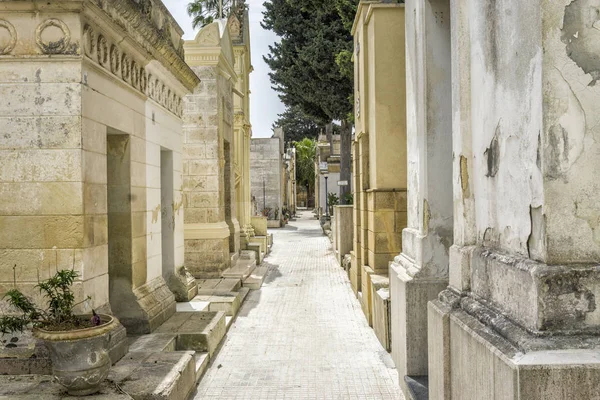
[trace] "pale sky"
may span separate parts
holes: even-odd
[[[272,133],[271,127],[278,114],[285,110],[277,95],[271,88],[271,84],[268,75],[269,69],[261,57],[268,53],[268,46],[278,38],[273,32],[263,30],[259,23],[262,19],[263,4],[264,0],[248,0],[249,8],[252,64],[255,70],[250,76],[251,104],[251,121],[253,132],[253,137],[271,137]],[[187,15],[186,7],[190,0],[162,0],[184,31],[184,39],[193,39],[197,32],[192,29],[191,18]]]

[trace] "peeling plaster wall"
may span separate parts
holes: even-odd
[[[544,11],[542,18],[545,35],[543,41],[545,55],[543,67],[544,113],[540,152],[545,183],[544,188],[544,210],[539,222],[545,223],[547,253],[545,263],[595,262],[600,261],[600,180],[598,176],[600,169],[600,86],[597,82],[600,77],[600,0],[567,0],[553,1],[543,0],[542,4]]]
[[[528,241],[531,230],[530,207],[540,207],[543,203],[542,176],[537,164],[539,135],[542,131],[542,60],[540,12],[538,3],[515,0],[506,0],[495,2],[471,2],[470,34],[471,48],[471,79],[472,111],[471,115],[472,139],[472,155],[473,171],[469,179],[477,203],[476,214],[477,241],[489,247],[496,247],[524,256],[528,256]]]
[[[552,264],[597,261],[600,256],[600,204],[594,196],[600,189],[600,184],[594,172],[600,170],[597,141],[600,137],[599,89],[595,82],[600,76],[600,61],[596,58],[600,48],[600,0],[590,0],[526,2],[507,0],[493,3],[470,2],[469,32],[471,61],[471,102],[472,156],[468,155],[468,146],[463,144],[464,154],[455,154],[455,170],[465,177],[460,168],[466,163],[469,182],[466,186],[462,179],[455,181],[455,193],[472,194],[477,203],[475,218],[477,242],[491,248],[500,248],[513,254]],[[463,162],[456,157],[467,157]]]

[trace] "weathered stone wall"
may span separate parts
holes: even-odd
[[[428,370],[427,319],[427,302],[435,299],[448,283],[449,248],[452,242],[453,209],[452,192],[452,99],[450,67],[450,5],[448,1],[435,1],[407,0],[406,5],[406,89],[408,190],[407,194],[408,223],[402,234],[402,251],[390,266],[390,276],[392,351],[405,395],[409,395],[404,377],[426,375]]]
[[[271,208],[269,219],[273,219],[275,215],[275,211],[278,210],[278,217],[281,217],[282,203],[282,155],[281,151],[280,138],[253,138],[251,141],[250,166],[251,176],[251,190],[252,196],[256,201],[259,214],[265,208]]]
[[[598,312],[594,301],[600,282],[596,269],[600,257],[596,229],[599,207],[596,198],[600,188],[594,174],[599,168],[597,137],[600,132],[596,110],[600,97],[596,84],[600,63],[590,54],[597,54],[598,30],[594,29],[599,2],[573,1],[507,2],[490,4],[466,0],[457,0],[452,3],[453,118],[455,240],[450,255],[450,288],[429,306],[429,352],[430,395],[434,398],[474,398],[547,399],[596,397],[599,366],[593,349],[599,347]],[[476,369],[486,371],[479,386],[471,379]]]

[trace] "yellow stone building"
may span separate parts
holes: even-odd
[[[354,36],[355,94],[355,140],[353,144],[354,238],[350,272],[352,287],[359,298],[365,314],[386,347],[389,347],[389,333],[387,316],[387,299],[382,297],[380,289],[386,289],[388,285],[388,265],[401,250],[402,232],[407,223],[406,126],[404,34],[404,5],[379,2],[360,2],[352,32]]]

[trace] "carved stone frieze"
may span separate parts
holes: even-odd
[[[71,46],[71,34],[67,25],[61,20],[54,18],[50,18],[42,22],[37,28],[35,32],[35,39],[38,46],[44,54],[73,54],[77,52],[77,46]],[[58,28],[62,33],[60,38],[52,37],[54,38],[46,38],[45,32],[52,27]]]
[[[178,78],[190,91],[200,82],[197,77],[184,61],[183,41],[181,37],[183,32],[161,1],[157,0],[96,0],[92,2],[111,18],[116,24],[126,30],[129,35],[145,48],[150,54],[164,65],[170,67]]]
[[[9,54],[14,48],[16,44],[17,40],[17,33],[14,27],[10,22],[0,18],[0,38],[6,35],[7,39],[5,42],[6,44],[2,47],[0,47],[0,55]],[[4,31],[6,33],[1,33]]]
[[[145,68],[140,66],[143,63],[137,61],[116,43],[112,43],[111,40],[101,33],[96,33],[94,29],[88,24],[84,25],[83,52],[85,57],[101,67],[107,72],[126,83],[133,88],[154,100],[174,114],[180,117],[183,115],[183,100],[174,91],[169,88],[159,79],[146,72]]]

